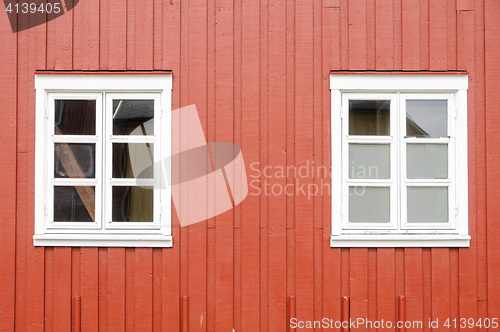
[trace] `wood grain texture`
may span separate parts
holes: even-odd
[[[0,22],[2,28],[1,37],[5,44],[0,55],[0,100],[4,106],[5,114],[4,120],[0,122],[0,150],[2,157],[0,161],[0,167],[2,171],[0,177],[0,198],[2,202],[0,209],[0,224],[2,228],[0,235],[0,271],[0,330],[13,331],[15,323],[15,314],[16,262],[15,258],[16,242],[16,175],[17,171],[16,150],[17,139],[16,135],[17,117],[17,36],[11,32],[7,15],[1,15]]]
[[[59,19],[13,35],[5,14],[0,17],[0,33],[4,45],[0,54],[0,97],[4,115],[0,125],[0,202],[0,266],[0,331],[68,331],[72,325],[71,302],[76,295],[81,298],[81,331],[177,331],[186,323],[191,331],[287,331],[291,308],[287,306],[287,298],[294,298],[294,315],[303,320],[347,317],[392,320],[399,318],[399,296],[405,296],[406,320],[423,320],[424,329],[406,329],[430,331],[425,321],[450,317],[494,317],[500,315],[497,209],[500,155],[497,150],[499,97],[500,51],[499,4],[490,0],[386,0],[271,1],[179,0],[153,1],[85,0]],[[171,70],[173,71],[172,109],[195,103],[207,141],[235,142],[241,146],[247,173],[254,186],[242,205],[213,219],[183,228],[172,210],[173,248],[151,249],[119,248],[33,248],[34,212],[34,147],[35,117],[34,70]],[[331,148],[329,70],[355,70],[466,70],[469,75],[468,109],[469,149],[469,228],[472,239],[470,248],[342,249],[328,246],[331,229],[331,193],[309,197],[301,192],[265,196],[256,194],[264,189],[264,181],[275,188],[318,185],[331,181],[329,175],[276,177],[263,174],[279,167],[330,166]],[[186,321],[181,321],[183,296],[187,297]]]
[[[499,86],[498,76],[500,72],[500,64],[498,60],[500,53],[500,26],[497,21],[500,13],[500,4],[497,2],[485,1],[485,51],[486,107],[486,145],[486,151],[487,201],[487,251],[488,293],[488,316],[492,317],[500,314],[500,252],[497,244],[500,237],[500,232],[497,226],[497,219],[493,217],[499,213],[499,207],[496,203],[500,197],[500,188],[496,185],[500,179],[500,170],[499,166],[500,158],[499,149],[494,147],[499,133],[500,117],[500,113],[490,111],[495,110],[500,106],[500,98],[496,92]]]

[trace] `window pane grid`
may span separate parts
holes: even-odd
[[[390,209],[397,210],[390,219],[396,230],[411,229],[416,223],[407,227],[407,188],[444,188],[451,194],[453,181],[450,163],[453,146],[450,124],[450,108],[452,103],[448,95],[438,95],[435,99],[412,95],[413,109],[414,118],[419,121],[412,127],[419,129],[418,123],[423,126],[421,135],[406,136],[409,121],[403,104],[407,98],[403,93],[399,102],[399,108],[391,108],[391,112],[397,114],[385,114],[383,118],[386,125],[380,127],[381,116],[377,117],[377,129],[372,126],[354,125],[343,125],[344,134],[343,147],[343,165],[344,173],[343,177],[344,215],[344,228],[348,229],[357,228],[347,217],[351,209],[350,194],[353,188],[377,188],[386,187],[397,193],[391,196],[391,204],[398,205]],[[373,176],[367,173],[353,175],[352,167],[368,166],[372,160],[372,165],[383,168],[383,175]],[[386,173],[387,152],[381,151],[383,144],[390,145],[390,177]],[[448,212],[449,218],[444,224],[442,219],[433,223],[442,228],[448,228],[451,224],[452,213]],[[420,115],[418,107],[425,106],[432,103],[431,111],[424,112]],[[446,207],[437,204],[449,212],[452,203],[452,199],[446,199]],[[440,115],[433,119],[432,108],[440,108]],[[344,113],[344,118],[349,124],[353,111]],[[389,126],[388,122],[393,118],[398,118],[398,124],[394,126]],[[374,223],[372,228],[383,228],[380,223]],[[355,121],[366,121],[361,117],[357,116]],[[367,221],[363,226],[370,230],[370,226]],[[442,125],[433,123],[431,121],[442,121]],[[398,181],[393,180],[395,175],[398,175]],[[370,101],[364,100],[364,104],[368,105]],[[358,96],[354,96],[349,98],[356,100]],[[364,117],[369,115],[366,109]],[[412,173],[407,173],[409,166]],[[441,167],[439,171],[434,168]]]
[[[101,145],[100,138],[102,126],[99,120],[102,113],[102,94],[88,93],[70,93],[66,94],[48,93],[48,109],[47,132],[50,136],[47,151],[47,157],[52,156],[48,161],[49,194],[52,207],[49,213],[49,222],[46,228],[59,229],[67,227],[93,229],[100,228],[101,222],[100,196],[101,152]]]
[[[454,159],[453,118],[452,106],[454,97],[445,94],[435,95],[431,98],[427,95],[411,94],[402,94],[400,99],[401,111],[401,128],[404,128],[401,144],[401,229],[406,230],[440,229],[441,230],[455,228],[454,216],[452,213],[454,185],[453,164]],[[407,132],[411,126],[413,133]],[[409,112],[413,116],[408,116]],[[414,120],[413,124],[410,120]]]
[[[106,229],[159,229],[159,194],[157,190],[160,176],[158,162],[160,153],[158,139],[160,120],[159,94],[127,94],[111,93],[106,95],[106,103],[111,112],[106,112],[106,148],[107,152],[106,181],[106,196],[108,200],[106,211]],[[123,208],[123,204],[127,204],[127,208]],[[142,114],[146,112],[146,117]]]
[[[396,228],[395,220],[397,204],[393,200],[397,199],[395,185],[396,170],[392,165],[395,159],[395,144],[394,135],[396,130],[394,109],[395,103],[394,96],[377,95],[363,97],[363,98],[344,96],[344,105],[348,105],[343,117],[346,121],[343,126],[343,181],[343,228],[352,230],[375,229],[387,230]],[[384,213],[377,215],[379,208]],[[355,120],[355,124],[350,122]]]

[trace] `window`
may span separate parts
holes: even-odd
[[[458,247],[469,246],[468,221],[467,142],[467,74],[435,74],[431,75],[407,74],[331,74],[332,110],[332,226],[331,247]]]
[[[170,222],[171,200],[170,190],[166,182],[169,176],[171,143],[171,75],[96,75],[44,74],[36,76],[36,145],[35,168],[35,227],[34,244],[42,246],[107,246],[162,247],[172,246]]]

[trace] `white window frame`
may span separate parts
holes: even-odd
[[[465,73],[449,74],[330,74],[331,100],[332,198],[332,224],[331,247],[467,247],[471,244],[468,231],[467,106],[468,77]],[[448,99],[448,131],[450,138],[404,138],[401,131],[406,125],[405,99]],[[410,184],[415,185],[437,185],[448,186],[450,223],[445,224],[406,224],[406,191],[401,189]],[[375,224],[348,223],[348,185],[377,186],[378,181],[385,186],[391,184],[391,224]],[[389,180],[356,180],[348,179],[348,142],[370,143],[376,141],[383,143],[391,143],[391,175]],[[377,137],[372,136],[348,137],[348,99],[376,99],[391,100],[391,130],[390,137],[385,136]],[[448,143],[448,180],[406,180],[406,142],[421,141],[428,143]]]
[[[33,237],[35,246],[82,246],[105,247],[172,247],[171,220],[171,189],[167,182],[170,176],[171,134],[171,102],[172,74],[100,74],[96,75],[72,74],[36,74],[35,78],[36,100],[35,169],[35,233]],[[110,222],[111,211],[110,204],[106,204],[105,199],[110,196],[111,184],[154,186],[154,219],[152,223],[136,222]],[[108,112],[112,104],[112,97],[135,99],[153,99],[155,104],[154,127],[154,135],[143,137],[112,136],[112,112]],[[112,142],[137,142],[153,142],[155,159],[154,180],[140,179],[111,179],[112,154]],[[53,222],[53,188],[54,184],[95,186],[96,204],[96,222]],[[96,100],[96,135],[86,136],[70,136],[58,137],[54,133],[54,103],[56,99],[77,99]],[[96,179],[54,179],[54,145],[57,141],[68,143],[96,143]]]

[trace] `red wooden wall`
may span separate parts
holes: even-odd
[[[397,320],[398,296],[405,295],[407,320],[500,317],[500,147],[500,2],[496,0],[289,0],[285,1],[173,0],[81,0],[73,10],[54,21],[14,34],[4,13],[0,13],[0,108],[0,331],[70,331],[72,323],[72,297],[81,296],[81,331],[178,331],[187,325],[190,331],[286,331],[290,309],[301,320],[328,318],[341,319],[343,295],[350,298],[350,317]],[[471,248],[351,249],[330,248],[330,196],[318,196],[310,200],[305,196],[250,196],[236,209],[208,221],[181,228],[173,212],[174,247],[165,249],[33,247],[34,211],[34,71],[41,70],[173,70],[173,108],[196,103],[208,141],[233,141],[241,146],[247,166],[253,162],[273,166],[330,165],[330,70],[468,70],[470,227]],[[273,179],[271,183],[295,183],[293,179]],[[320,178],[309,178],[305,183],[319,183]]]

